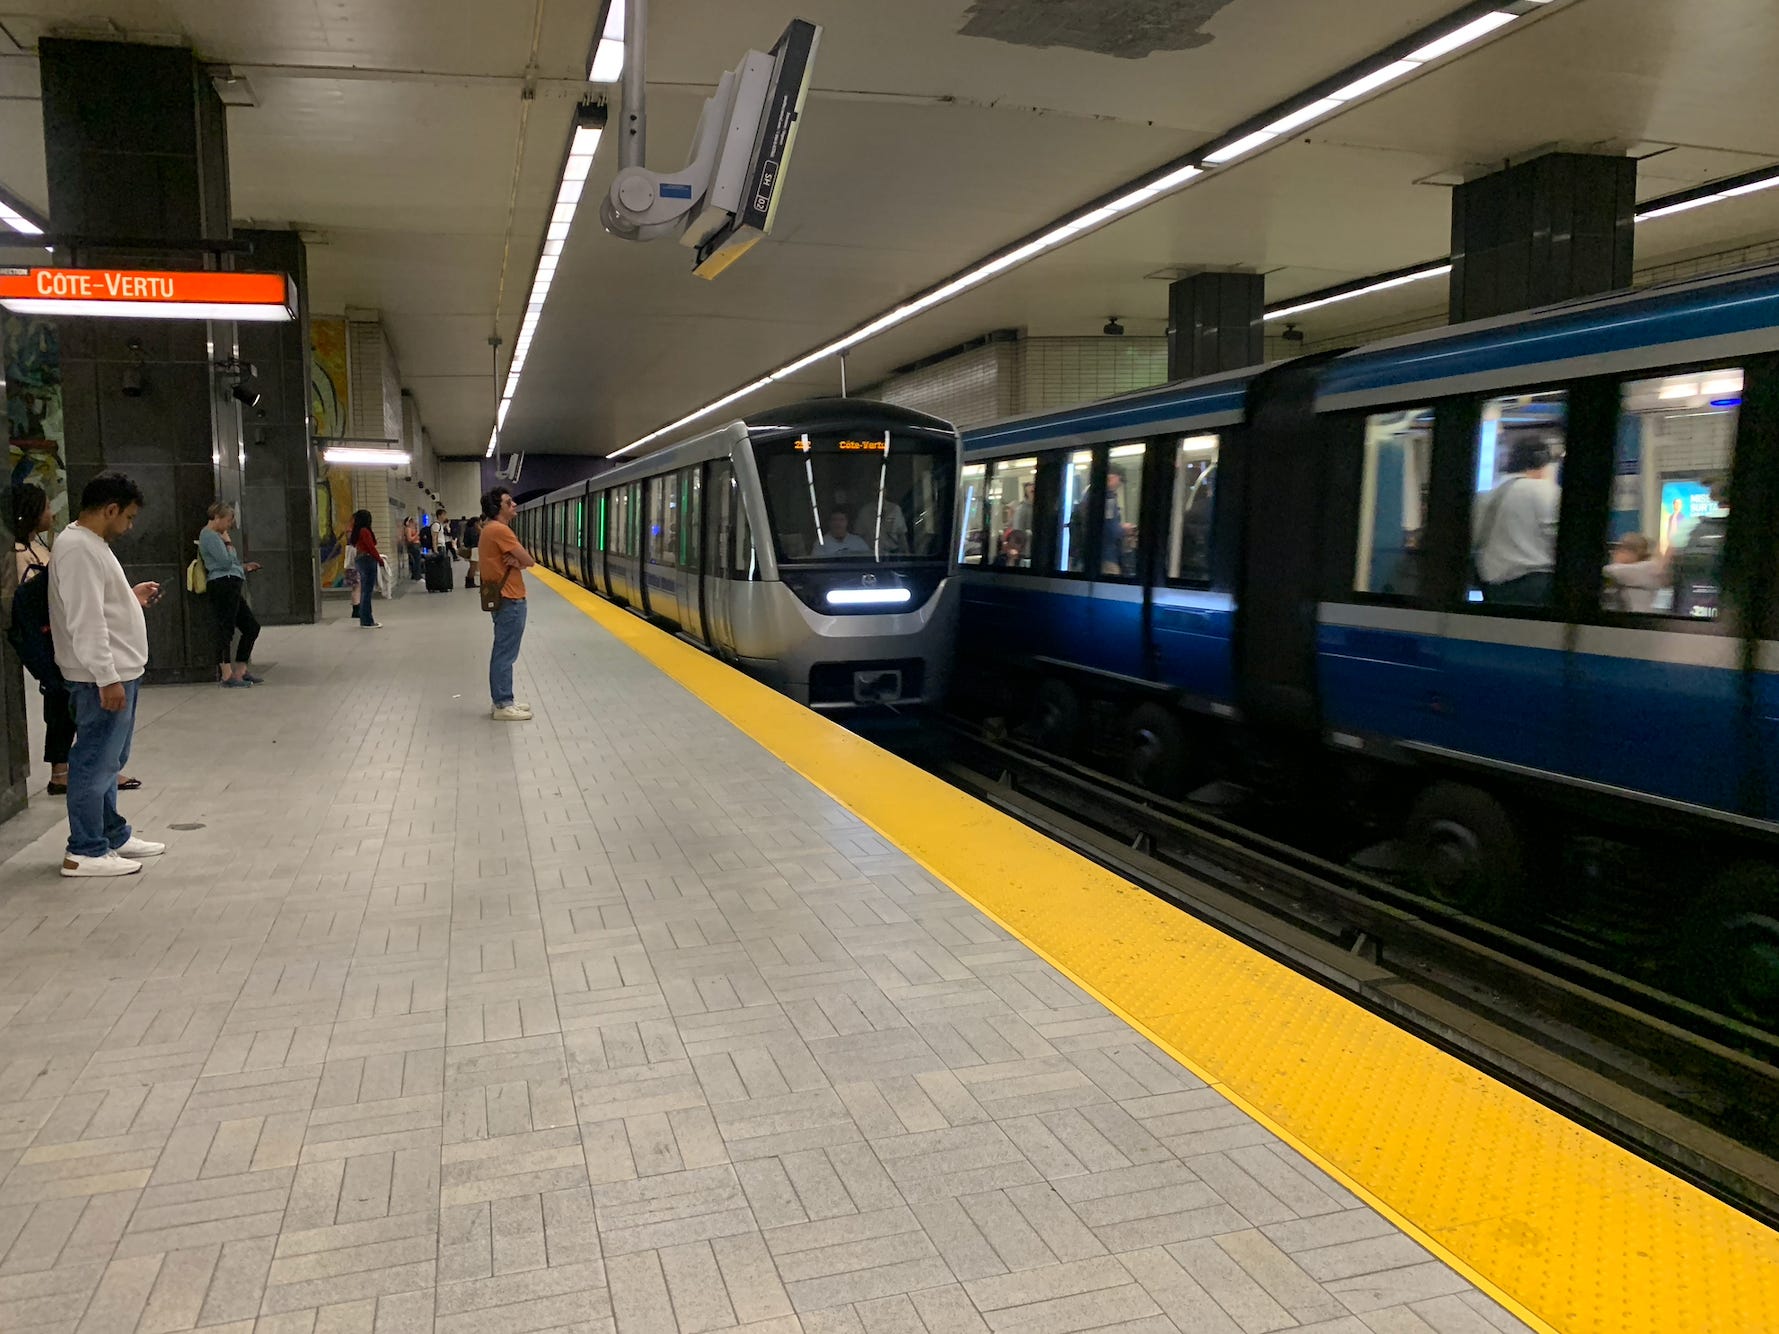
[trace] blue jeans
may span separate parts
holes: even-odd
[[[372,595],[377,585],[379,563],[376,558],[368,556],[359,556],[357,560],[360,594],[358,610],[358,618],[361,624],[367,626],[373,623],[372,604]]]
[[[77,729],[69,760],[67,800],[70,833],[66,851],[73,856],[99,857],[124,845],[132,835],[131,827],[117,811],[118,777],[130,757],[140,679],[123,683],[126,696],[125,708],[112,713],[100,706],[100,688],[93,683],[68,682]]]
[[[490,667],[490,688],[493,705],[498,709],[514,703],[513,668],[519,654],[527,616],[527,605],[524,599],[503,598],[499,610],[492,616],[494,633]]]

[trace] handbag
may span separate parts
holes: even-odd
[[[185,573],[185,583],[188,591],[195,595],[204,595],[208,588],[208,579],[207,570],[200,553],[187,565]]]
[[[503,600],[502,591],[504,579],[489,580],[484,578],[480,586],[480,603],[482,610],[491,614],[500,611]]]
[[[387,564],[380,564],[377,573],[377,592],[386,598],[393,596],[393,579]]]

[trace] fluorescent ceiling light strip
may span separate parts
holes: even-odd
[[[1333,98],[1323,98],[1288,114],[1266,126],[1261,132],[1274,136],[1281,135],[1342,107],[1343,103]]]
[[[405,466],[411,462],[410,453],[396,450],[334,446],[325,449],[323,457],[328,463],[350,466]]]
[[[1497,10],[1486,14],[1408,54],[1406,60],[1425,63],[1443,57],[1485,36],[1514,21],[1517,15]]]
[[[1348,291],[1268,310],[1264,314],[1263,319],[1268,322],[1286,318],[1311,310],[1432,278],[1446,275],[1451,272],[1452,266],[1449,261],[1356,288]]]
[[[1329,101],[1346,102],[1374,91],[1411,73],[1420,68],[1422,62],[1404,59],[1392,63],[1361,77],[1342,88],[1328,94]]]
[[[783,380],[886,331],[1073,238],[1080,236],[1205,174],[1204,166],[1184,165],[1077,218],[1061,223],[1010,251],[984,261],[932,291],[895,308],[854,331],[792,361],[751,386],[736,391],[646,435],[613,452],[611,458],[626,454],[694,423],[754,391]],[[1519,15],[1495,9],[1431,41],[1409,55],[1383,64],[1336,90],[1283,115],[1271,123],[1205,155],[1204,163],[1229,163],[1289,131],[1344,108],[1345,104],[1391,84],[1511,23]],[[1267,313],[1268,320],[1450,272],[1449,263],[1338,295]]]
[[[4,203],[0,203],[0,218],[14,231],[28,235],[43,235],[43,229],[21,214]]]
[[[500,433],[520,386],[524,364],[559,264],[562,248],[584,192],[584,186],[602,134],[601,127],[576,126],[556,196],[550,225],[536,266],[518,336],[515,343],[495,421],[484,457],[493,457],[498,450]],[[612,0],[612,11],[621,30],[624,0]]]
[[[1277,132],[1267,129],[1262,129],[1245,136],[1207,155],[1205,161],[1221,164],[1232,160],[1277,137]]]
[[[1779,185],[1779,170],[1771,176],[1713,193],[1640,212],[1635,215],[1635,221],[1639,223],[1656,219],[1765,190]]]

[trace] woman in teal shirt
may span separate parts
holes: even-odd
[[[242,564],[230,534],[235,520],[234,506],[220,500],[209,507],[209,521],[200,532],[198,543],[207,574],[207,594],[215,619],[222,686],[239,689],[260,683],[262,679],[251,672],[248,664],[261,626],[245,599],[245,575],[261,568],[257,563]]]

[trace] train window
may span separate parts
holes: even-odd
[[[680,475],[681,515],[679,527],[678,563],[682,569],[698,569],[698,537],[700,518],[701,480],[699,468],[685,469]]]
[[[987,464],[968,464],[961,471],[961,518],[959,528],[958,561],[963,564],[979,565],[984,562],[989,543],[988,508],[986,490]]]
[[[1167,571],[1171,581],[1207,586],[1211,578],[1211,540],[1220,439],[1216,434],[1183,437],[1176,446]]]
[[[708,484],[705,490],[704,522],[706,526],[704,545],[707,563],[706,573],[718,577],[728,574],[733,552],[733,518],[735,503],[732,466],[726,458],[710,463]]]
[[[1555,570],[1567,417],[1567,394],[1561,390],[1492,398],[1483,403],[1479,422],[1471,518],[1472,564],[1469,600],[1502,606],[1543,607],[1551,603]]]
[[[1627,382],[1622,388],[1601,603],[1608,610],[1711,620],[1719,614],[1722,581],[1721,564],[1729,515],[1728,479],[1731,475],[1744,378],[1742,370],[1732,366]]]
[[[643,535],[647,526],[644,499],[644,484],[640,481],[629,483],[626,489],[628,512],[627,537],[627,549],[630,555],[640,558],[643,553]]]
[[[1435,415],[1430,407],[1415,407],[1367,416],[1365,428],[1362,477],[1353,588],[1358,592],[1413,598],[1421,591],[1422,561]]]
[[[1106,475],[1106,495],[1101,544],[1099,573],[1104,577],[1135,578],[1142,509],[1143,477],[1147,451],[1146,443],[1137,442],[1110,446]]]
[[[751,526],[747,509],[738,487],[732,491],[735,499],[734,518],[734,528],[733,577],[742,580],[754,580],[759,577],[756,551],[751,533]]]
[[[1059,522],[1056,567],[1059,572],[1088,573],[1089,552],[1092,546],[1090,528],[1096,500],[1092,487],[1094,450],[1077,450],[1067,456],[1062,473],[1061,502],[1057,511]]]
[[[914,433],[898,435],[861,428],[849,431],[815,431],[761,440],[754,445],[772,530],[780,562],[874,559],[947,560],[956,467],[956,438]]]
[[[1038,460],[1033,457],[998,461],[993,466],[992,476],[989,482],[990,508],[987,527],[994,543],[993,564],[1003,568],[1027,568],[1031,566]]]

